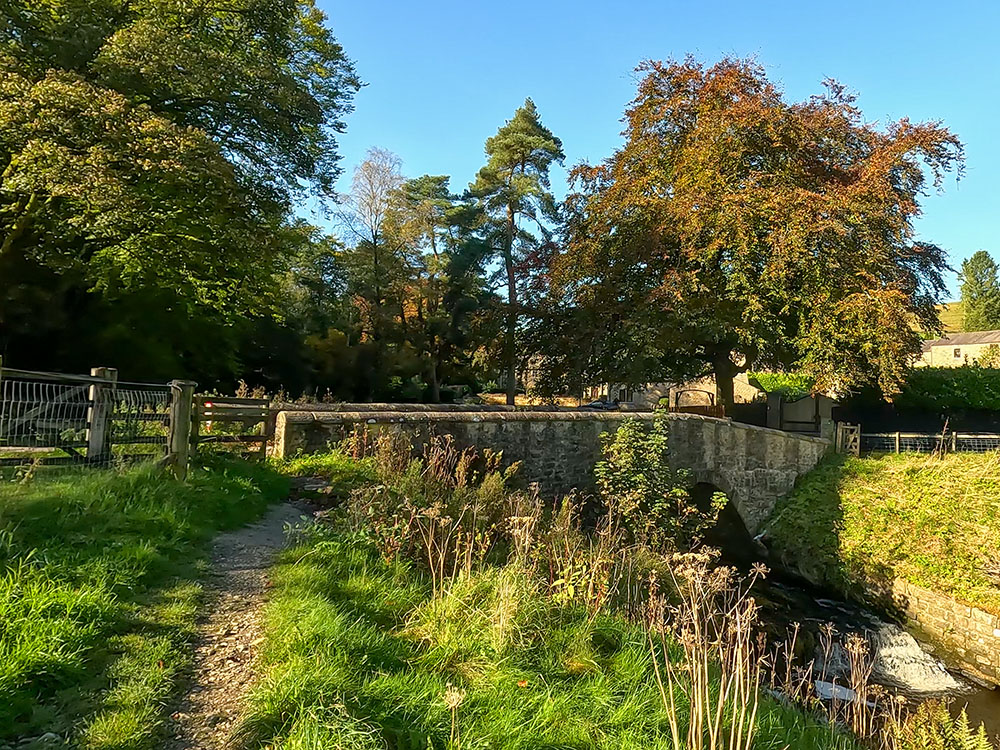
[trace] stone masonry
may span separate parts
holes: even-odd
[[[995,684],[1000,684],[1000,618],[990,613],[959,602],[945,595],[896,579],[892,586],[892,598],[896,608],[906,617],[907,630],[922,635],[944,651],[940,656],[947,662],[959,662],[968,671]]]
[[[306,409],[292,407],[277,413],[275,455],[284,456],[322,451],[360,428],[372,432],[394,430],[406,432],[418,452],[434,436],[451,435],[457,446],[502,451],[505,464],[522,461],[521,475],[527,482],[536,483],[543,494],[557,495],[575,488],[586,491],[593,487],[593,468],[601,453],[601,434],[614,431],[626,418],[652,420],[652,412],[524,410],[466,407],[454,408],[346,404]],[[690,469],[697,481],[712,484],[730,497],[752,535],[769,516],[777,499],[791,490],[797,478],[814,467],[830,446],[827,440],[718,419],[685,414],[670,414],[670,448],[673,467]]]

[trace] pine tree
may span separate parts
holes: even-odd
[[[1000,281],[998,281],[998,265],[986,251],[980,250],[967,259],[962,264],[959,276],[964,313],[963,327],[967,331],[976,331],[993,330],[1000,328]]]
[[[514,404],[516,389],[516,356],[515,339],[520,313],[519,268],[527,258],[549,240],[551,223],[557,219],[557,206],[550,187],[549,170],[553,162],[561,164],[564,158],[561,141],[547,128],[541,124],[536,107],[530,97],[485,145],[487,161],[470,187],[470,193],[482,202],[485,213],[491,220],[497,250],[503,261],[503,279],[507,292],[504,326],[503,359],[507,382],[507,404]]]

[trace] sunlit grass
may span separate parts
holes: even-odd
[[[537,588],[538,584],[513,564],[458,578],[444,595],[434,597],[429,582],[406,562],[386,562],[363,536],[314,532],[282,556],[272,575],[274,586],[259,665],[260,681],[251,694],[237,738],[241,747],[304,748],[443,747],[539,748],[648,748],[669,746],[669,722],[652,666],[652,654],[645,629],[613,615],[591,615],[583,607],[559,605]],[[852,748],[843,736],[818,719],[764,699],[759,719],[758,748]],[[454,711],[456,742],[452,736],[452,712],[445,700],[450,690],[461,698]]]
[[[769,527],[769,534],[784,554],[820,581],[845,588],[884,583],[893,576],[947,594],[997,614],[1000,609],[1000,453],[951,453],[942,459],[920,454],[883,455],[860,458],[831,458],[804,478],[790,496],[780,501]]]
[[[0,740],[52,733],[85,748],[155,747],[166,707],[189,660],[189,641],[194,632],[206,544],[215,531],[252,520],[285,491],[286,481],[269,469],[246,463],[215,459],[196,466],[187,485],[177,482],[149,466],[110,471],[70,471],[28,482],[0,484],[0,672]]]

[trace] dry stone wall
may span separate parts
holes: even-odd
[[[417,452],[434,436],[451,435],[457,446],[502,451],[505,464],[521,461],[521,476],[549,496],[577,489],[587,491],[593,487],[593,468],[601,453],[601,434],[614,431],[627,418],[652,420],[652,412],[613,412],[565,410],[512,410],[501,408],[434,409],[377,405],[333,405],[314,409],[291,408],[279,412],[276,424],[275,452],[279,457],[324,450],[360,429],[376,433],[386,430],[402,431],[411,439]],[[691,469],[697,481],[715,485],[731,498],[750,532],[754,534],[771,513],[776,499],[791,490],[797,477],[813,468],[830,446],[826,440],[696,415],[670,414],[670,453],[673,466]]]
[[[948,596],[896,579],[892,586],[892,598],[895,606],[906,618],[908,630],[924,636],[944,651],[941,655],[946,662],[958,662],[968,671],[995,684],[1000,684],[1000,617],[957,601]]]

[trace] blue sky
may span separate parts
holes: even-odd
[[[633,67],[642,59],[680,57],[689,53],[709,62],[726,55],[754,56],[794,101],[818,92],[825,77],[836,78],[856,92],[866,119],[883,123],[906,116],[913,120],[941,120],[965,143],[967,162],[965,179],[947,181],[944,194],[928,197],[917,227],[921,239],[946,247],[954,265],[980,248],[1000,255],[995,229],[1000,212],[1000,98],[1000,66],[995,47],[1000,25],[1000,3],[990,2],[766,2],[631,2],[619,3],[509,0],[505,2],[318,2],[365,83],[340,143],[345,173],[340,189],[347,189],[351,171],[371,145],[386,148],[400,155],[406,175],[449,174],[456,191],[466,187],[483,161],[483,144],[528,96],[533,98],[545,123],[563,140],[567,165],[604,158],[620,144],[621,116],[634,91]],[[552,175],[556,189],[563,191],[565,170]]]

